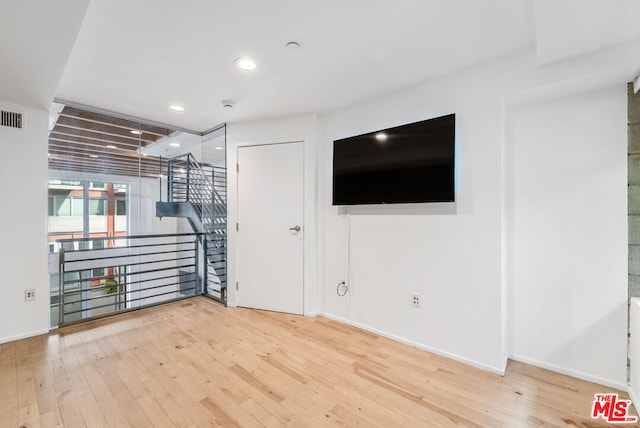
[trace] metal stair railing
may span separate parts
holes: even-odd
[[[192,154],[188,153],[168,160],[168,202],[190,202],[197,212],[204,228],[203,233],[222,233],[222,228],[217,226],[226,226],[226,199],[219,193],[214,184],[213,178],[214,170],[212,166],[202,167],[195,159]],[[212,177],[211,180],[205,168],[210,169]]]
[[[196,229],[200,226],[201,230],[194,230],[203,234],[203,244],[205,251],[206,266],[205,271],[207,292],[213,292],[219,294],[219,298],[213,297],[226,303],[226,214],[227,210],[226,197],[226,170],[208,165],[200,165],[191,153],[167,160],[168,173],[167,200],[170,204],[184,202],[189,203],[200,221],[198,225],[191,221],[192,226]]]

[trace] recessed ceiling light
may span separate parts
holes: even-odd
[[[106,147],[110,149],[116,149],[117,147],[113,145],[107,145]]]
[[[142,131],[138,130],[130,130],[130,133],[137,135],[141,135],[142,133]]]
[[[99,156],[97,155],[89,155],[90,158],[99,158]]]
[[[216,150],[224,150],[224,148],[222,147],[215,147]]]
[[[186,109],[182,106],[178,105],[171,105],[168,107],[171,111],[176,112],[182,112]]]
[[[300,47],[301,47],[299,43],[294,41],[290,41],[285,45],[286,49],[293,51],[300,49]]]
[[[223,108],[228,109],[234,108],[233,107],[233,102],[230,100],[223,100],[221,101]]]
[[[379,141],[382,142],[386,141],[388,137],[386,133],[382,132],[378,132],[380,133],[375,134],[375,138]]]
[[[176,142],[173,142],[169,144],[171,147],[180,147],[180,143]]]
[[[244,57],[242,58],[237,58],[235,62],[238,67],[239,68],[245,71],[251,71],[255,70],[257,65],[256,65],[255,61],[249,58]]]

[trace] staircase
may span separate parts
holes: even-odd
[[[168,171],[167,178],[167,202],[160,201],[156,203],[156,217],[179,217],[187,219],[194,231],[203,234],[201,241],[204,251],[206,262],[204,275],[205,293],[217,300],[226,303],[226,248],[227,216],[226,193],[226,169],[221,167],[215,167],[208,165],[200,165],[195,159],[191,153],[168,159],[167,164]]]

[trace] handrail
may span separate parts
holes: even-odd
[[[225,199],[221,197],[219,193],[215,188],[214,182],[210,180],[208,175],[204,173],[204,171],[202,167],[191,153],[187,153],[168,159],[167,161],[168,169],[168,173],[173,171],[172,167],[177,161],[184,160],[187,167],[186,174],[192,169],[189,164],[193,164],[195,168],[202,176],[206,180],[206,184],[210,187],[214,196],[214,200],[226,208],[226,203]],[[170,181],[167,187],[168,195],[168,202],[173,202],[171,196],[170,190],[173,186],[173,180]],[[214,171],[215,167],[211,166]]]
[[[202,167],[191,153],[187,153],[172,158],[167,161],[168,175],[167,196],[168,202],[191,202],[204,228],[203,232],[214,232],[215,225],[219,223],[216,219],[217,215],[225,214],[227,206],[225,200],[216,189],[215,178],[215,167],[207,166],[211,171],[211,178],[209,172]]]
[[[58,288],[51,288],[51,296],[58,301],[52,303],[58,310],[58,326],[136,309],[150,305],[205,294],[206,272],[202,278],[200,274],[205,268],[201,254],[207,254],[209,244],[202,233],[179,233],[172,234],[136,235],[112,237],[62,239],[57,241],[60,245],[58,256]],[[82,243],[101,240],[106,242],[100,248],[82,248]],[[107,242],[112,239],[125,240],[121,246],[107,248]],[[79,243],[66,249],[62,243]]]
[[[120,236],[98,237],[92,237],[56,239],[55,243],[56,242],[62,243],[67,242],[84,242],[100,240],[125,239],[136,239],[155,238],[174,237],[195,236],[199,236],[204,233],[200,233],[192,232],[194,233],[162,234],[133,235]],[[76,251],[82,251],[81,249]]]
[[[226,213],[227,209],[226,196],[226,168],[200,164],[191,153],[186,153],[167,160],[167,206],[160,204],[162,213],[172,213],[187,218],[195,231],[203,233],[199,239],[211,247],[205,253],[206,267],[204,271],[205,282],[208,296],[224,303],[226,302]],[[214,250],[221,247],[221,251]]]

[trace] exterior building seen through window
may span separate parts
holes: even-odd
[[[48,235],[50,244],[54,244],[57,239],[80,238],[107,238],[127,235],[127,203],[128,184],[65,180],[49,180],[48,189]],[[105,246],[104,241],[93,241],[94,246]],[[49,245],[50,250],[57,251],[57,245]]]

